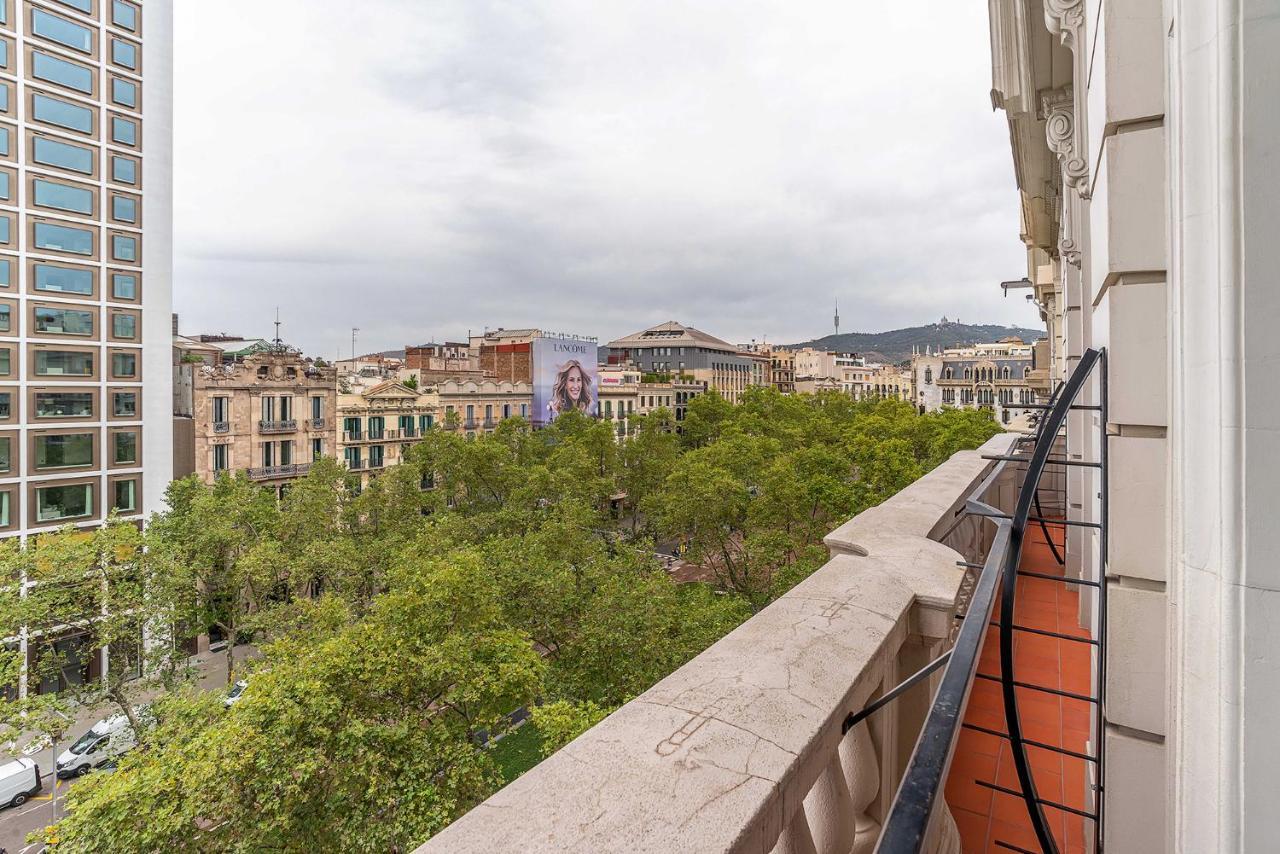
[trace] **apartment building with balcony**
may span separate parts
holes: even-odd
[[[172,13],[167,3],[91,2],[38,3],[0,2],[0,536],[23,535],[68,524],[93,525],[112,511],[140,519],[160,505],[171,471],[169,335],[171,258]]]
[[[938,353],[915,354],[912,358],[909,397],[922,412],[937,411],[943,407],[962,408],[986,408],[992,410],[1001,423],[1007,425],[1038,411],[1034,407],[1045,389],[1032,383],[1032,374],[1035,369],[1034,346],[1014,338],[998,342],[947,348]]]
[[[797,376],[794,352],[786,349],[773,349],[768,352],[770,363],[770,381],[774,388],[783,394],[794,394],[796,390],[796,380]]]
[[[395,380],[387,380],[370,387],[338,394],[336,399],[337,455],[351,471],[360,473],[364,484],[381,469],[401,463],[406,451],[440,421],[440,399],[434,387],[426,390],[413,389]]]
[[[689,378],[684,380],[674,379],[668,382],[644,382],[642,373],[636,368],[619,368],[605,365],[600,367],[598,374],[600,408],[598,416],[613,423],[619,438],[629,434],[631,419],[638,415],[645,415],[663,407],[671,412],[677,426],[685,419],[689,402],[703,391],[701,384]]]
[[[206,482],[211,482],[222,472],[246,471],[251,479],[278,489],[307,472],[313,459],[335,454],[337,379],[335,370],[303,357],[299,351],[276,341],[267,351],[257,352],[237,362],[195,366],[192,379],[193,393],[194,457],[191,469]]]
[[[534,392],[530,383],[524,381],[514,382],[486,379],[481,381],[469,380],[448,380],[437,385],[435,389],[439,402],[439,411],[444,427],[464,432],[469,438],[481,432],[492,432],[502,420],[514,417],[530,419]]]

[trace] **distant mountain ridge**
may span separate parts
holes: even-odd
[[[788,350],[809,347],[831,351],[856,353],[872,361],[895,363],[909,360],[914,348],[921,352],[927,347],[934,351],[967,344],[992,343],[1005,338],[1016,336],[1029,343],[1045,336],[1045,330],[986,324],[976,325],[947,321],[877,333],[854,332],[828,336],[792,345],[784,345]]]

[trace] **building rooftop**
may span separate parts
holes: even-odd
[[[686,326],[676,321],[670,321],[616,340],[609,343],[610,348],[626,348],[653,345],[681,344],[708,347],[738,354],[739,349],[730,343],[690,326]]]

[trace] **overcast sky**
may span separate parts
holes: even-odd
[[[987,11],[982,2],[912,4],[865,0],[224,0],[177,3],[175,301],[185,333],[224,331],[269,338],[278,305],[285,339],[318,355],[348,354],[353,325],[361,352],[460,336],[486,328],[527,326],[613,338],[673,318],[735,342],[763,338],[782,344],[827,334],[838,298],[844,331],[880,331],[939,319],[1038,325],[1021,293],[1002,300],[997,282],[1025,274],[1005,120],[991,109]]]

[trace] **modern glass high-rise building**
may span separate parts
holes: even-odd
[[[114,508],[122,517],[141,516],[158,506],[171,473],[172,4],[164,0],[0,0],[0,537],[101,522]]]

